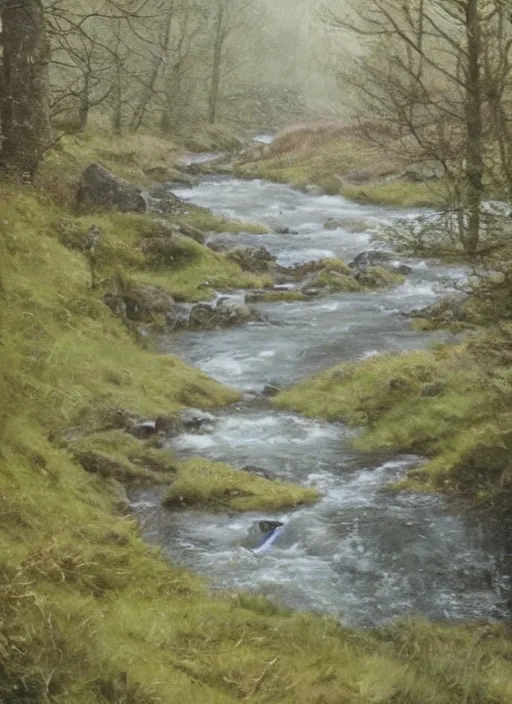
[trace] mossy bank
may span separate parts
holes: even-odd
[[[480,335],[461,345],[438,345],[429,351],[379,355],[359,363],[342,364],[279,395],[275,400],[276,404],[305,414],[344,422],[364,430],[354,438],[354,446],[365,451],[384,450],[415,453],[429,458],[427,463],[411,472],[400,487],[413,489],[451,491],[470,500],[472,504],[493,505],[509,513],[512,506],[512,476],[508,459],[511,441],[510,428],[511,415],[510,398],[512,378],[509,365],[512,352],[512,329],[504,326],[499,333]]]
[[[66,239],[88,229],[93,221],[87,214],[79,217],[63,206],[62,190],[56,170],[52,194],[2,186],[0,210],[0,640],[0,702],[8,704],[154,704],[177,701],[220,704],[245,701],[299,704],[398,704],[508,704],[512,699],[510,672],[512,640],[506,625],[439,625],[410,620],[379,631],[357,631],[341,628],[337,620],[286,611],[264,599],[242,594],[213,597],[202,581],[175,567],[140,539],[136,525],[119,502],[117,479],[170,483],[181,470],[172,454],[130,436],[113,421],[126,413],[143,418],[176,414],[185,406],[209,408],[233,402],[238,396],[172,356],[158,356],[141,346],[135,332],[113,315],[103,300],[106,285],[114,275],[126,278],[150,275],[165,278],[171,290],[194,297],[197,286],[179,278],[191,261],[164,273],[141,265],[140,253],[132,245],[142,229],[151,226],[144,216],[103,215],[93,220],[103,229],[105,253],[98,263],[99,286],[91,288],[91,271],[84,254]]]
[[[355,128],[334,123],[320,123],[293,127],[280,133],[272,144],[247,152],[240,157],[234,166],[235,174],[244,178],[263,178],[307,190],[315,186],[328,195],[342,195],[352,200],[365,204],[372,204],[406,208],[436,206],[443,202],[446,192],[444,183],[432,169],[412,165],[400,156],[400,145],[392,140],[377,138],[371,141],[362,131]],[[379,145],[381,141],[389,143],[388,148]]]

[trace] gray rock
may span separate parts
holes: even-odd
[[[324,225],[324,228],[328,230],[343,229],[347,231],[356,233],[365,232],[371,229],[371,224],[366,220],[358,218],[338,218],[340,219],[329,218]]]
[[[162,268],[175,267],[197,258],[198,256],[197,248],[191,242],[191,238],[182,234],[168,232],[167,234],[148,237],[143,239],[139,244],[139,248],[153,268],[164,267]]]
[[[274,229],[274,233],[283,235],[290,234],[296,235],[298,232],[294,230],[292,230],[288,227],[284,226],[279,226]]]
[[[258,319],[258,315],[242,302],[236,299],[222,298],[217,301],[216,305],[205,303],[199,303],[194,305],[190,311],[189,322],[189,327],[196,329],[210,330],[228,327],[243,324],[254,319]]]
[[[268,269],[270,263],[274,262],[277,259],[263,246],[254,247],[241,245],[230,249],[227,253],[227,257],[238,264],[243,269],[250,272],[262,272]]]
[[[103,298],[104,302],[110,309],[115,316],[125,319],[128,317],[128,310],[124,299],[121,295],[117,295],[112,293],[108,293]]]
[[[464,305],[468,300],[468,296],[464,294],[451,294],[436,301],[432,304],[422,309],[417,309],[410,312],[408,317],[419,318],[423,318],[441,324],[459,322],[463,322],[467,319],[467,315],[464,310]]]
[[[183,214],[190,207],[187,203],[177,196],[164,184],[158,184],[148,191],[148,205],[150,210],[161,215],[178,214]]]
[[[382,265],[390,262],[393,258],[393,254],[388,252],[377,250],[370,250],[359,253],[349,264],[349,267],[353,269],[361,270],[371,266]]]
[[[215,310],[212,305],[204,303],[198,303],[193,306],[190,312],[188,323],[189,327],[201,329],[212,329],[216,327],[215,314]]]
[[[81,176],[76,197],[77,206],[82,209],[100,209],[117,210],[123,212],[145,212],[147,208],[146,201],[140,188],[115,175],[100,164],[94,163],[85,169]]]
[[[241,471],[243,471],[267,480],[271,481],[274,479],[271,474],[264,469],[253,465],[246,465],[241,468]]]
[[[152,322],[154,315],[165,315],[173,311],[176,304],[172,296],[159,287],[139,284],[131,286],[127,292],[122,295],[126,306],[128,319],[138,322]]]
[[[119,290],[105,294],[104,301],[114,314],[124,320],[139,323],[152,323],[156,315],[163,315],[171,329],[177,329],[186,327],[188,320],[188,313],[186,307],[176,304],[172,296],[162,289],[155,286],[139,284],[130,286],[123,290]]]
[[[269,384],[264,387],[262,394],[266,397],[272,397],[276,396],[280,393],[281,389],[279,387],[272,385]]]
[[[233,249],[233,242],[227,242],[220,239],[216,238],[207,241],[206,246],[213,251],[218,252],[227,252],[231,249]]]
[[[413,269],[409,266],[405,264],[396,264],[398,265],[393,265],[392,268],[393,273],[399,274],[401,275],[406,276],[412,273]]]
[[[212,414],[198,409],[185,409],[179,413],[179,419],[183,430],[187,432],[207,432],[211,431],[216,421],[216,417]]]

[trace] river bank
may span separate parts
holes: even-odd
[[[314,190],[330,195],[341,195],[358,203],[400,208],[435,207],[443,203],[446,187],[437,167],[427,164],[416,164],[403,157],[404,149],[399,140],[387,133],[383,125],[373,125],[368,128],[332,123],[320,123],[299,125],[280,132],[270,144],[247,150],[235,160],[233,171],[235,176],[249,179],[260,178],[289,185],[310,192]]]
[[[212,595],[201,581],[143,543],[113,477],[85,471],[68,447],[77,430],[104,431],[106,422],[123,432],[127,408],[137,419],[164,418],[190,406],[212,409],[235,402],[239,395],[173,356],[158,354],[103,303],[104,288],[91,288],[91,271],[84,254],[61,241],[73,224],[83,234],[95,223],[103,230],[109,256],[102,261],[101,278],[107,278],[117,257],[135,278],[144,271],[133,246],[148,225],[142,216],[78,216],[42,192],[9,188],[2,191],[0,376],[2,453],[0,478],[2,573],[0,588],[0,700],[66,703],[130,701],[135,704],[181,699],[193,702],[339,702],[365,704],[369,700],[417,704],[430,700],[436,704],[510,702],[510,634],[504,625],[433,625],[417,619],[376,630],[356,630],[340,627],[338,620],[287,610],[252,594]],[[133,471],[145,463],[157,472],[152,447],[137,445],[126,468]],[[175,458],[154,447],[164,471],[174,471]],[[190,288],[188,275],[179,290],[196,290],[195,280]],[[397,339],[406,339],[405,326],[396,328]],[[273,358],[257,355],[263,365]],[[58,194],[69,193],[56,182]],[[326,358],[314,362],[321,368]]]

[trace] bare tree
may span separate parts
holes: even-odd
[[[255,5],[254,0],[213,0],[212,54],[208,96],[208,118],[211,125],[216,122],[221,83],[226,69],[226,54],[228,39],[234,34],[243,30],[247,31],[262,19],[261,15],[257,16],[258,9]],[[250,11],[253,10],[252,17]]]
[[[178,121],[183,120],[186,109],[191,97],[187,92],[187,86],[190,87],[190,80],[194,65],[200,63],[203,58],[202,52],[201,33],[205,31],[206,17],[199,3],[195,3],[185,0],[176,10],[166,58],[162,73],[163,86],[162,93],[162,107],[160,123],[162,131],[166,134],[170,132],[172,128],[178,126]]]
[[[362,103],[365,116],[387,123],[393,130],[393,139],[402,152],[419,161],[433,160],[443,168],[449,192],[449,206],[456,211],[460,237],[468,254],[473,255],[478,249],[481,230],[481,204],[484,196],[485,156],[489,135],[489,113],[493,115],[494,131],[499,137],[502,170],[508,167],[508,125],[504,103],[510,71],[510,27],[506,27],[504,0],[415,0],[405,3],[400,0],[365,0],[352,15],[341,16],[331,7],[324,11],[324,19],[332,26],[354,32],[365,50],[340,73],[343,81],[354,89]]]

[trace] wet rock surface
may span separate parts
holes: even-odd
[[[145,212],[147,208],[147,203],[140,188],[131,184],[108,170],[100,164],[94,163],[85,169],[81,176],[76,197],[77,206],[81,209],[88,210],[101,209],[118,210],[122,212]]]

